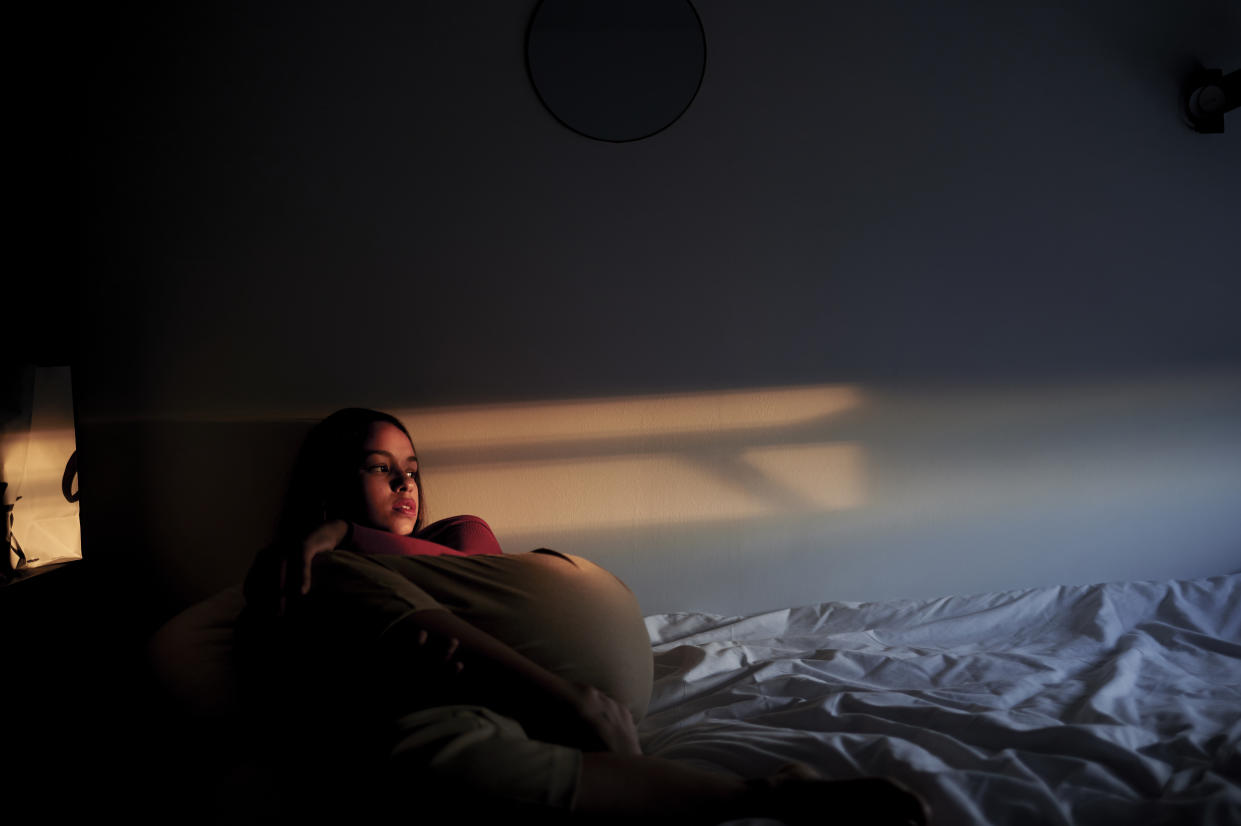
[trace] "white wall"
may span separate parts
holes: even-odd
[[[489,1],[326,7],[267,3],[258,8],[146,9],[94,21],[101,33],[88,82],[86,232],[79,410],[88,443],[124,432],[144,445],[144,457],[100,447],[95,478],[117,481],[96,520],[99,554],[116,554],[122,485],[134,519],[151,518],[142,563],[166,569],[169,586],[189,597],[236,578],[267,529],[270,488],[293,441],[283,424],[354,403],[403,411],[503,411],[578,399],[606,410],[617,402],[816,387],[853,394],[858,404],[793,435],[757,427],[759,444],[850,445],[859,493],[848,507],[779,506],[760,472],[739,493],[768,505],[741,519],[660,517],[639,486],[609,524],[580,525],[572,505],[547,501],[547,525],[504,531],[510,545],[547,544],[597,557],[631,581],[647,609],[739,612],[820,599],[872,599],[1107,579],[1204,575],[1241,567],[1241,284],[1232,236],[1241,221],[1241,120],[1224,135],[1196,135],[1178,120],[1177,88],[1196,59],[1227,71],[1241,66],[1241,12],[1229,2],[1034,4],[885,2],[849,9],[818,3],[697,2],[709,45],[706,78],[693,107],[665,133],[633,144],[596,143],[568,131],[543,110],[525,75],[522,38],[533,2]],[[632,437],[629,453],[707,457],[719,482],[738,443],[692,407],[688,431]],[[434,444],[420,437],[434,507],[469,501],[462,471],[487,459],[442,450],[445,487],[435,499]],[[222,446],[238,429],[203,425],[224,418],[280,432],[271,442],[243,439],[250,461]],[[228,502],[228,529],[204,480],[254,488]],[[597,448],[564,437],[555,455],[599,467]],[[505,501],[469,503],[483,517],[515,508]]]
[[[632,585],[650,611],[682,610],[690,606],[723,612],[745,612],[815,601],[937,596],[951,593],[1117,579],[1203,576],[1241,568],[1241,372],[1189,376],[989,387],[845,385],[580,401],[567,404],[494,405],[403,413],[423,439],[432,515],[483,511],[511,551],[544,545],[572,549],[604,564]],[[547,426],[529,426],[532,415]]]

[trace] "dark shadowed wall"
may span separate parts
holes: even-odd
[[[524,36],[533,1],[154,4],[91,12],[81,84],[85,85],[81,343],[77,368],[81,438],[92,449],[93,505],[84,499],[89,555],[152,571],[180,603],[236,581],[270,528],[270,508],[305,420],[354,403],[434,417],[437,439],[422,441],[434,514],[547,511],[542,522],[503,517],[497,528],[511,551],[544,543],[596,557],[629,581],[647,609],[740,612],[827,599],[920,596],[1078,581],[1208,575],[1241,568],[1241,112],[1222,135],[1195,135],[1177,114],[1178,88],[1195,63],[1241,69],[1241,6],[1225,0],[1051,3],[894,0],[855,4],[697,0],[709,50],[703,86],[684,118],[653,138],[624,145],[592,141],[566,129],[542,108],[524,69]],[[594,409],[683,401],[682,413],[615,413],[628,430],[593,430],[485,445],[439,414],[492,417],[575,401]],[[852,400],[792,426],[780,407],[796,389]],[[521,500],[523,468],[575,467],[555,496]],[[694,468],[682,511],[642,495],[675,467]],[[738,437],[719,410],[751,392],[761,410]],[[480,501],[459,478],[485,462],[508,463]],[[580,487],[616,480],[609,520],[574,518],[598,506]],[[712,509],[719,486],[763,505]],[[435,499],[437,441],[446,485]]]

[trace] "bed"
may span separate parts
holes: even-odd
[[[1055,587],[917,601],[818,604],[741,617],[693,613],[659,614],[645,619],[656,655],[653,703],[640,731],[646,753],[749,776],[767,772],[787,760],[803,760],[830,776],[889,774],[905,780],[929,798],[938,824],[1241,824],[1241,574],[1196,580]]]
[[[765,775],[787,761],[803,761],[834,777],[891,774],[926,795],[940,824],[1241,824],[1241,574],[1194,580],[1043,588],[926,600],[867,603],[827,602],[746,616],[672,612],[645,617],[656,660],[653,699],[640,733],[645,752],[743,776]],[[226,714],[233,689],[227,666],[232,623],[242,603],[236,587],[182,613],[157,634],[150,647],[165,685],[199,718]],[[251,760],[219,772],[224,790],[214,821],[229,822],[230,796],[253,800],[261,772]]]

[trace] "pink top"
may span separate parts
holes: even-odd
[[[470,515],[460,515],[439,520],[424,528],[414,536],[403,536],[353,523],[346,548],[363,554],[412,556],[421,555],[469,556],[484,554],[503,554],[493,532],[483,519]]]

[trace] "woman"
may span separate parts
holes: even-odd
[[[331,415],[310,432],[296,464],[277,543],[259,555],[247,581],[248,633],[254,650],[280,653],[286,676],[281,702],[300,709],[302,730],[309,719],[335,750],[347,739],[360,755],[370,749],[387,777],[386,789],[417,785],[419,807],[433,794],[453,806],[559,815],[572,820],[662,818],[677,823],[714,823],[742,817],[774,817],[791,822],[861,819],[881,823],[925,823],[925,807],[913,793],[884,778],[826,782],[805,766],[786,766],[773,776],[748,781],[641,754],[636,727],[645,711],[651,687],[651,652],[637,602],[621,581],[582,558],[545,550],[504,555],[487,525],[475,517],[457,517],[423,526],[424,499],[416,450],[404,425],[388,414],[351,407]],[[322,760],[339,763],[341,752],[328,750]],[[288,697],[312,698],[296,705]]]

